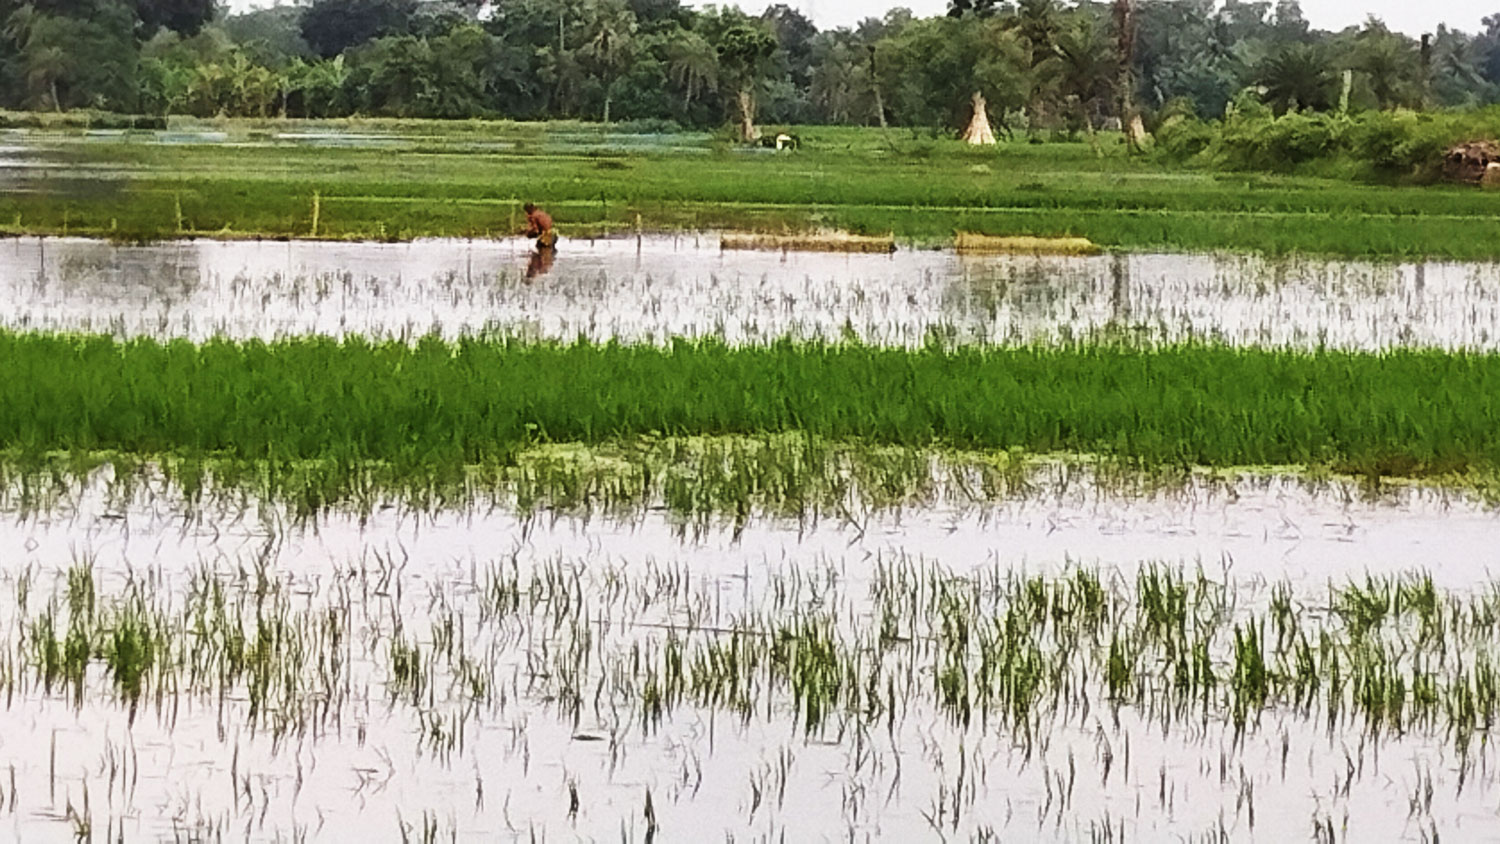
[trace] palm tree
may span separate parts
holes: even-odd
[[[1302,108],[1325,109],[1331,104],[1331,95],[1334,79],[1323,51],[1312,45],[1293,43],[1284,46],[1277,52],[1267,57],[1256,70],[1255,82],[1264,88],[1263,98],[1279,112],[1292,111]]]
[[[553,84],[553,109],[565,115],[577,115],[576,107],[589,78],[587,70],[580,61],[576,51],[566,50],[555,52],[549,47],[539,51],[541,70],[543,77],[551,80]]]
[[[589,7],[592,14],[587,27],[588,41],[580,51],[581,56],[587,58],[604,84],[605,94],[603,121],[609,123],[612,100],[611,88],[620,71],[628,62],[637,23],[634,13],[619,0],[600,0]]]
[[[57,19],[39,13],[32,4],[27,4],[16,9],[7,19],[5,31],[8,38],[18,45],[32,107],[44,107],[49,104],[53,110],[61,111],[59,81],[72,70],[72,55],[64,43],[66,34],[59,31]]]
[[[698,33],[685,31],[676,35],[668,47],[669,73],[671,79],[684,90],[684,108],[688,107],[701,93],[717,88],[719,83],[719,63],[717,49]]]
[[[45,90],[54,111],[62,111],[58,84],[60,78],[69,72],[71,65],[69,53],[61,47],[54,45],[34,45],[29,43],[23,53],[27,70],[26,74],[29,88],[33,91]]]
[[[1349,67],[1365,75],[1378,105],[1382,109],[1392,107],[1410,98],[1406,89],[1417,74],[1416,56],[1404,40],[1373,21],[1358,36]]]
[[[1054,36],[1053,55],[1041,68],[1043,73],[1054,78],[1074,119],[1081,123],[1092,139],[1094,128],[1094,117],[1100,105],[1107,102],[1114,88],[1117,76],[1116,60],[1106,35],[1090,16],[1076,16],[1062,26]]]
[[[1053,54],[1053,48],[1061,27],[1058,17],[1058,10],[1055,0],[1020,0],[1017,10],[1017,23],[1019,31],[1031,50],[1031,62],[1033,67],[1040,64]]]
[[[1053,56],[1060,24],[1055,0],[1020,0],[1015,21],[1017,29],[1030,55],[1029,67],[1034,71]],[[1044,73],[1032,73],[1028,100],[1028,109],[1032,131],[1049,122],[1050,103],[1054,98],[1053,77]]]
[[[1482,70],[1482,60],[1478,48],[1478,41],[1440,27],[1433,48],[1435,56],[1432,74],[1433,92],[1439,102],[1445,105],[1472,105],[1478,103],[1487,86]]]

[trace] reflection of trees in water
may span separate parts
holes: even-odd
[[[155,302],[180,300],[191,296],[201,288],[206,270],[200,252],[193,244],[173,243],[139,247],[123,247],[103,242],[43,242],[36,244],[33,283],[38,293],[55,289],[67,295],[106,301],[128,301]]]
[[[1118,253],[1099,258],[994,256],[961,259],[961,271],[944,295],[944,308],[950,317],[984,325],[986,335],[999,338],[1029,339],[1040,335],[1061,338],[1088,336],[1128,336],[1138,339],[1151,339],[1162,333],[1163,326],[1148,322],[1153,317],[1150,293],[1137,287],[1138,270],[1134,256]]]
[[[943,294],[943,310],[953,316],[979,320],[991,324],[1003,317],[1012,322],[1067,321],[1080,305],[1087,303],[1096,292],[1094,278],[1097,264],[1094,260],[1007,256],[960,256],[958,271]]]
[[[1131,315],[1130,302],[1130,266],[1129,259],[1125,254],[1115,253],[1111,259],[1111,319],[1114,324],[1121,326],[1127,325]]]
[[[1353,299],[1396,296],[1407,288],[1406,272],[1402,264],[1359,261],[1334,260],[1303,256],[1219,255],[1214,258],[1214,279],[1223,296],[1248,298],[1299,297],[1309,300],[1336,298]],[[1425,266],[1418,264],[1414,290],[1420,293],[1425,286]]]

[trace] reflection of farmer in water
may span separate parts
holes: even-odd
[[[536,240],[536,249],[531,255],[526,274],[528,280],[546,273],[551,269],[555,256],[557,237],[551,216],[529,201],[523,206],[527,216],[526,236]]]

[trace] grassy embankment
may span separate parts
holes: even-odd
[[[276,139],[277,132],[318,132],[318,125],[230,122],[226,143],[163,145],[150,136],[85,139],[60,133],[29,136],[33,158],[68,165],[63,170],[22,171],[15,188],[0,195],[0,232],[144,239],[192,235],[404,239],[425,236],[493,236],[517,226],[519,204],[531,198],[552,209],[564,234],[646,230],[727,229],[781,232],[833,228],[868,234],[894,233],[905,244],[949,244],[956,230],[1000,235],[1083,236],[1105,247],[1135,250],[1242,250],[1378,257],[1422,256],[1461,259],[1500,258],[1500,195],[1451,186],[1405,187],[1301,176],[1217,172],[1131,157],[1107,138],[1100,158],[1087,144],[1005,144],[989,150],[868,129],[806,129],[803,150],[792,155],[731,149],[703,135],[627,136],[579,125],[392,123],[338,124],[351,132],[386,132],[395,137],[377,146],[338,147]]]
[[[875,483],[915,476],[928,449],[1098,455],[1140,467],[1299,466],[1371,476],[1491,476],[1500,464],[1500,356],[1407,351],[1372,354],[1332,351],[1296,352],[1189,345],[1149,349],[1103,346],[890,350],[851,345],[779,345],[743,348],[683,341],[670,347],[527,344],[482,340],[377,344],[306,337],[273,343],[116,341],[109,338],[0,333],[0,443],[11,467],[41,465],[62,455],[84,466],[94,454],[187,462],[189,475],[209,464],[277,491],[297,482],[318,503],[359,494],[373,464],[394,484],[513,467],[522,453],[539,444],[613,445],[663,437],[780,437],[895,450],[875,457],[909,467],[885,472]],[[827,474],[811,444],[740,456],[762,468],[718,483],[796,498],[807,489],[784,477]],[[676,494],[690,497],[709,491],[710,480],[697,476]],[[700,454],[702,466],[726,465],[725,453]],[[313,491],[295,478],[317,475]],[[680,464],[682,453],[660,462]]]

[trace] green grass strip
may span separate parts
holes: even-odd
[[[1003,236],[1082,236],[1112,250],[1244,251],[1382,258],[1500,259],[1500,194],[1459,186],[1410,187],[1304,175],[1271,175],[1189,169],[1156,159],[1129,156],[1112,143],[1101,158],[1086,144],[1006,144],[980,151],[954,141],[893,146],[879,130],[806,131],[807,147],[795,155],[758,155],[715,149],[698,135],[650,152],[618,145],[583,156],[569,146],[534,146],[544,127],[501,127],[511,151],[472,148],[467,131],[434,122],[426,127],[453,144],[397,149],[332,149],[281,145],[232,147],[55,138],[35,150],[39,161],[67,168],[18,172],[16,190],[0,193],[0,234],[66,234],[134,241],[193,236],[404,240],[428,236],[485,237],[515,233],[521,202],[534,199],[552,211],[565,237],[624,231],[750,230],[777,233],[833,228],[886,236],[914,245],[950,245],[956,230]]]
[[[370,461],[425,468],[504,460],[536,441],[598,443],[635,436],[806,433],[825,438],[881,444],[1104,454],[1150,464],[1334,466],[1346,471],[1416,476],[1500,465],[1500,355],[1407,350],[1376,354],[1324,350],[1307,352],[1190,345],[1146,349],[1100,345],[903,350],[789,342],[738,349],[708,340],[657,346],[528,343],[486,339],[405,344],[304,337],[273,342],[113,340],[107,337],[0,332],[0,448],[26,453],[115,451],[143,454],[220,455],[245,459]]]

